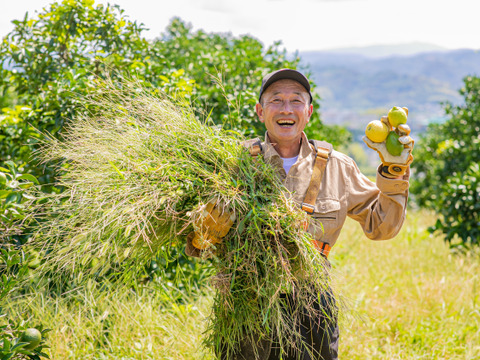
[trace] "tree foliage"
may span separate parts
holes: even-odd
[[[9,296],[22,287],[22,281],[34,267],[38,265],[40,260],[33,251],[24,245],[29,237],[23,234],[21,223],[28,217],[26,202],[32,199],[27,190],[34,184],[38,184],[37,179],[31,175],[21,173],[12,162],[8,161],[5,168],[0,167],[0,321],[0,359],[38,359],[48,357],[42,352],[44,341],[34,349],[28,349],[28,343],[22,342],[21,336],[24,330],[32,327],[29,320],[10,319],[7,312],[2,309]],[[38,328],[44,333],[48,332],[39,324]]]
[[[280,42],[267,47],[251,36],[235,37],[229,34],[193,31],[192,26],[177,18],[173,19],[163,34],[157,39],[148,42],[142,35],[143,25],[129,20],[118,6],[94,5],[94,0],[65,0],[51,4],[35,17],[14,21],[15,29],[4,38],[0,48],[0,60],[2,64],[2,76],[0,80],[1,103],[4,107],[0,120],[0,164],[8,160],[25,165],[26,171],[38,177],[41,183],[51,183],[55,176],[51,167],[39,166],[31,155],[45,132],[60,138],[64,124],[82,110],[78,95],[83,95],[93,90],[92,77],[97,76],[132,76],[149,85],[166,92],[173,96],[182,95],[194,100],[199,116],[205,117],[209,114],[215,123],[227,126],[248,136],[263,136],[264,128],[256,119],[254,109],[261,79],[267,73],[275,69],[286,67],[297,68],[299,61],[298,56],[288,56],[286,50],[280,48]],[[334,144],[347,138],[347,132],[339,128],[331,130],[323,125],[317,112],[312,118],[308,135],[325,138],[325,133]],[[233,122],[239,112],[242,122]],[[315,107],[319,110],[319,98],[315,97]]]
[[[299,68],[300,59],[297,54],[289,56],[286,50],[280,48],[281,43],[277,42],[266,48],[255,38],[247,35],[235,37],[228,33],[207,33],[202,30],[192,31],[192,25],[184,22],[178,18],[174,18],[166,30],[154,44],[154,52],[164,55],[170,67],[184,69],[189,77],[195,80],[194,95],[198,112],[211,112],[211,117],[215,123],[237,130],[247,136],[263,136],[265,130],[263,124],[258,121],[255,112],[255,105],[258,100],[261,79],[269,72],[282,68]],[[349,134],[341,127],[328,127],[322,124],[319,111],[320,107],[319,96],[314,93],[314,105],[315,111],[306,130],[308,136],[325,139],[337,144],[342,143],[349,139]],[[309,75],[308,70],[303,67],[302,71]],[[239,124],[237,119],[242,119]],[[312,84],[313,90],[316,84]]]
[[[449,118],[444,124],[432,124],[416,149],[416,157],[413,164],[416,174],[412,186],[412,190],[419,205],[432,209],[442,216],[431,230],[438,230],[444,233],[447,241],[454,245],[480,244],[480,172],[479,168],[480,156],[480,78],[469,76],[464,79],[464,87],[459,91],[465,101],[464,105],[458,106],[446,104],[445,110]]]
[[[23,163],[27,171],[37,175],[43,184],[52,181],[52,171],[37,166],[32,160],[32,144],[36,143],[40,135],[36,135],[37,130],[55,135],[61,131],[65,122],[73,117],[79,106],[77,98],[71,95],[77,93],[81,94],[89,91],[91,78],[104,72],[107,67],[123,70],[137,70],[142,67],[143,50],[149,45],[140,35],[142,27],[125,19],[123,11],[116,7],[93,6],[93,1],[84,0],[80,1],[67,0],[60,3],[54,3],[35,18],[30,19],[27,12],[24,19],[14,21],[15,29],[4,38],[0,50],[0,58],[3,64],[1,83],[0,87],[13,89],[16,95],[18,104],[14,109],[4,109],[0,126],[0,135],[2,142],[0,149],[0,161],[13,160],[18,163]]]

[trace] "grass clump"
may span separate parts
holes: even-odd
[[[282,346],[301,347],[301,339],[297,329],[302,307],[316,316],[311,304],[320,294],[330,289],[328,270],[323,259],[314,248],[310,235],[302,229],[307,216],[300,211],[283,186],[275,169],[261,158],[254,161],[241,144],[243,140],[239,135],[198,120],[187,105],[173,103],[163,95],[151,91],[132,81],[114,83],[110,80],[97,80],[97,92],[82,100],[89,110],[72,121],[62,140],[52,140],[46,143],[41,153],[43,161],[60,161],[63,165],[58,185],[64,188],[63,192],[46,197],[37,207],[38,231],[33,242],[46,254],[46,262],[39,272],[55,278],[73,279],[79,285],[92,278],[101,277],[118,284],[133,284],[144,266],[158,256],[170,257],[172,248],[182,248],[204,206],[211,201],[221,203],[236,215],[237,221],[222,242],[207,254],[215,270],[214,282],[216,290],[206,343],[218,351],[222,347],[230,356],[236,346],[248,333],[262,339],[278,336]],[[293,293],[299,306],[286,315],[281,293]]]

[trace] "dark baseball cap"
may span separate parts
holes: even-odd
[[[263,78],[262,83],[260,90],[259,97],[260,102],[261,97],[265,91],[270,85],[279,80],[286,79],[290,79],[298,82],[305,88],[308,93],[310,97],[310,103],[314,102],[313,101],[312,96],[310,90],[310,84],[307,78],[301,73],[296,70],[286,68],[277,70],[268,74]]]

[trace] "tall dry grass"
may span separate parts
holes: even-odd
[[[433,360],[456,359],[480,359],[480,292],[479,287],[480,261],[477,255],[453,254],[439,237],[429,235],[425,229],[434,222],[434,215],[423,212],[410,212],[401,233],[393,240],[381,242],[366,240],[356,222],[347,221],[339,241],[332,252],[331,259],[336,271],[337,284],[349,299],[350,311],[344,315],[341,325],[340,359],[424,359]],[[48,300],[42,297],[18,299],[10,304],[10,311],[19,314],[23,310],[35,320],[53,329],[48,340],[52,359],[189,359],[214,359],[212,353],[202,348],[201,341],[212,302],[211,294],[188,298],[185,304],[170,303],[166,293],[147,291],[143,294],[125,294],[113,299],[93,290],[77,293],[70,302]]]

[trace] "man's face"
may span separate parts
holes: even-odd
[[[311,116],[313,109],[313,105],[309,104],[309,95],[305,88],[299,83],[293,80],[285,79],[275,82],[267,88],[262,97],[262,104],[256,104],[256,111],[261,122],[265,123],[270,140],[278,145],[289,144],[295,141],[300,141],[302,133]]]

